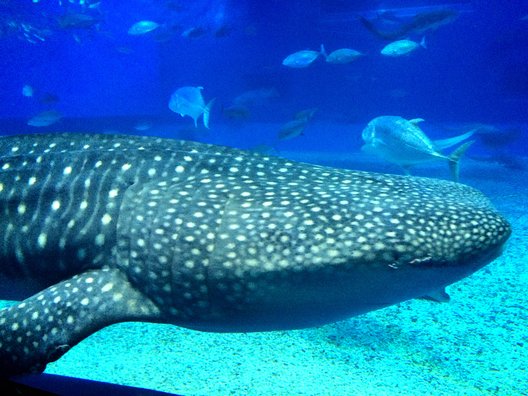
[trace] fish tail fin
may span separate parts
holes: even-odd
[[[326,59],[327,57],[328,56],[323,43],[322,45],[321,43],[320,51],[321,55]]]
[[[462,144],[455,150],[451,154],[448,158],[449,160],[449,166],[452,178],[457,183],[459,179],[459,161],[460,159],[471,145],[476,141],[472,140],[466,142]]]
[[[434,147],[438,150],[442,150],[448,148],[457,144],[469,138],[474,134],[477,129],[473,129],[463,134],[449,138],[445,139],[435,140],[433,141]]]
[[[204,126],[208,129],[209,129],[209,125],[210,111],[216,99],[217,98],[214,98],[205,106],[203,114],[203,120]]]
[[[419,44],[421,44],[419,45],[425,49],[427,49],[426,37],[424,36],[423,36]]]

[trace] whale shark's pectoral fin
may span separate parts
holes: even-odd
[[[444,288],[437,290],[427,293],[427,295],[422,296],[421,299],[423,299],[438,302],[448,302],[450,301],[450,297],[448,293],[446,292]]]
[[[84,273],[50,287],[18,304],[0,311],[0,378],[28,372],[42,372],[48,362],[57,360],[73,346],[97,330],[114,323],[134,320],[155,321],[160,312],[151,301],[132,287],[123,274],[116,269],[101,269]]]

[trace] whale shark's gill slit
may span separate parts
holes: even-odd
[[[69,188],[67,192],[68,199],[67,200],[67,206],[61,210],[62,214],[59,218],[62,220],[73,217],[75,211],[74,204],[76,196],[81,192],[83,187],[80,182],[84,179],[84,175],[88,160],[87,158],[82,158],[82,161],[79,165],[79,169],[75,172],[72,180],[69,184]],[[68,233],[68,228],[64,231]],[[65,233],[64,237],[69,237]]]
[[[48,172],[44,178],[41,187],[35,191],[39,192],[38,193],[36,202],[36,206],[32,217],[30,221],[31,224],[35,224],[38,218],[43,216],[44,210],[44,202],[46,199],[47,194],[49,194],[50,188],[49,184],[53,178],[52,172]],[[32,187],[28,187],[28,191],[31,191]],[[36,182],[39,183],[39,181]]]
[[[84,211],[89,214],[88,220],[84,221],[84,225],[79,234],[86,234],[93,229],[97,228],[94,224],[100,217],[100,212],[101,202],[99,198],[103,196],[102,192],[109,190],[109,185],[111,182],[110,177],[111,179],[114,175],[111,168],[105,168],[101,175],[92,170],[88,180],[95,186],[95,191],[91,190],[87,187],[84,199],[81,203],[80,210]],[[87,203],[85,208],[83,203]]]

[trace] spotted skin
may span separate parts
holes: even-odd
[[[206,331],[259,331],[314,326],[356,315],[435,291],[474,272],[495,258],[511,232],[508,224],[478,191],[460,184],[431,179],[334,169],[299,163],[223,147],[148,137],[58,134],[5,137],[0,139],[0,275],[0,297],[15,296],[23,302],[0,311],[0,372],[3,376],[40,370],[90,334],[107,325],[123,321],[145,321],[169,323]]]

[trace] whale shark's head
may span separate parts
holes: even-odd
[[[249,180],[226,202],[221,220],[217,223],[215,244],[208,258],[208,274],[210,313],[204,322],[198,321],[189,327],[219,331],[295,328],[325,323],[369,311],[409,299],[429,295],[481,268],[497,256],[510,233],[510,227],[481,193],[465,185],[439,180],[358,172],[298,165],[286,166],[282,163],[283,180]]]

